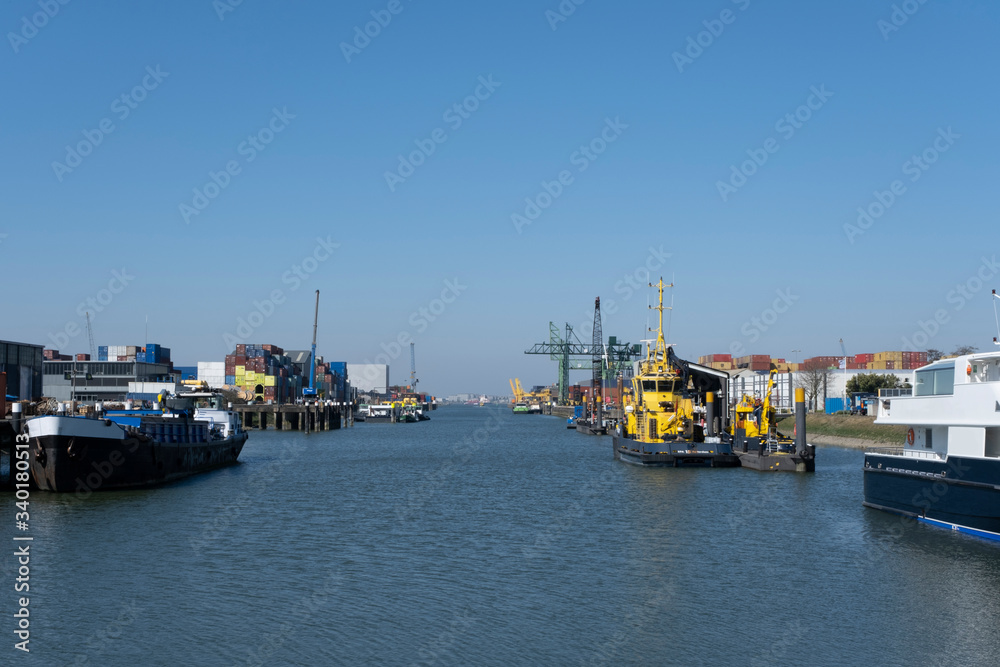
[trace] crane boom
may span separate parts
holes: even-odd
[[[90,314],[88,310],[86,313],[86,321],[90,348],[92,357],[91,358],[96,361],[98,356],[90,318]]]
[[[410,360],[411,364],[410,375],[410,390],[414,392],[416,391],[416,385],[418,381],[416,377],[415,370],[415,343],[411,342],[410,345]]]
[[[316,396],[317,392],[315,386],[316,349],[318,321],[318,317],[319,299],[320,291],[316,289],[316,297],[314,321],[314,328],[312,340],[310,359],[309,388],[302,391],[304,395]]]

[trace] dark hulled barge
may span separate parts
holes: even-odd
[[[95,418],[56,415],[35,417],[27,421],[26,428],[29,437],[31,474],[38,488],[45,491],[88,493],[97,490],[132,488],[159,484],[235,463],[248,437],[242,428],[237,413],[223,408],[223,396],[202,391],[167,399],[163,410],[136,410],[110,411]]]

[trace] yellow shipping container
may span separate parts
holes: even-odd
[[[272,386],[270,387],[276,386],[276,376],[264,376],[264,385],[267,386]]]
[[[245,366],[241,365],[235,367],[236,373],[234,374],[239,375],[244,375],[246,371]]]

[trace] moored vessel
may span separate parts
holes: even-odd
[[[805,444],[805,405],[804,388],[795,388],[795,431],[792,438],[777,430],[777,415],[772,401],[776,372],[772,365],[764,399],[743,395],[734,408],[734,416],[729,431],[734,449],[739,456],[741,466],[762,471],[815,472],[815,446]]]
[[[716,428],[717,421],[714,411],[714,396],[725,396],[728,389],[728,373],[686,362],[675,355],[672,347],[666,344],[663,335],[663,291],[665,286],[661,278],[658,284],[659,304],[655,307],[659,315],[656,343],[647,347],[647,356],[639,365],[639,372],[631,381],[631,390],[623,397],[624,420],[617,428],[612,438],[614,457],[624,462],[644,466],[669,467],[738,467],[740,462],[727,437]]]
[[[56,415],[38,416],[27,421],[26,427],[30,445],[30,468],[33,480],[39,489],[44,491],[88,493],[97,490],[132,488],[158,484],[235,463],[248,437],[236,413],[223,407],[224,397],[208,392],[197,392],[166,399],[166,407],[161,410],[134,410],[112,411],[92,417]]]
[[[1000,352],[963,355],[937,361],[915,370],[913,391],[908,395],[888,395],[900,391],[880,392],[875,423],[908,426],[904,442],[897,447],[868,449],[864,462],[864,502],[866,506],[912,517],[927,523],[1000,541]]]

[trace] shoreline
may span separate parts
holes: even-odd
[[[807,435],[807,443],[824,446],[833,446],[846,448],[863,450],[875,447],[891,447],[893,443],[887,443],[864,439],[848,437],[828,435]]]

